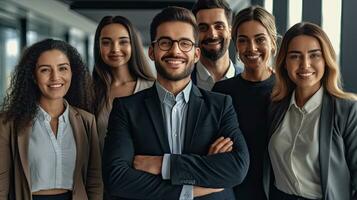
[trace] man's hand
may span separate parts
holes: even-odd
[[[140,155],[136,155],[134,158],[133,164],[135,169],[139,170],[156,175],[162,174],[161,173],[161,168],[162,164],[163,156],[152,156]]]
[[[208,156],[209,155],[220,153],[223,153],[232,151],[233,147],[233,143],[230,138],[219,137],[210,147],[208,152]]]
[[[193,186],[193,196],[195,197],[199,197],[211,194],[212,193],[220,192],[224,190],[223,188],[206,188],[197,186]]]

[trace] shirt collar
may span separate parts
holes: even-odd
[[[51,117],[39,104],[38,107],[38,112],[37,110],[36,118],[37,118],[43,121],[45,120],[50,122],[51,121]],[[60,122],[64,122],[65,123],[69,122],[69,105],[67,101],[65,99],[64,102],[65,110],[58,118]]]
[[[227,73],[226,72],[225,77],[226,79],[231,78],[235,76],[235,72],[236,70],[232,61],[230,59],[229,67]]]
[[[213,76],[210,73],[203,64],[199,61],[198,61],[196,65],[198,77],[202,80],[208,80],[208,79]],[[230,60],[228,70],[224,76],[222,80],[234,77],[235,75],[235,68],[233,63],[232,60]]]
[[[296,103],[295,96],[295,90],[293,91],[290,102],[289,107],[294,106],[299,109],[303,111],[303,112],[310,113],[320,106],[322,104],[323,94],[324,90],[323,87],[320,87],[320,88],[305,104],[302,108],[299,108]]]
[[[157,81],[155,83],[156,89],[158,93],[159,98],[161,103],[163,103],[171,99],[176,102],[182,100],[182,99],[187,103],[188,103],[190,94],[192,87],[192,81],[190,81],[184,89],[179,93],[178,93],[176,97],[171,92],[167,90]]]

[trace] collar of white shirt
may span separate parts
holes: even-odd
[[[198,75],[201,80],[207,80],[211,77],[212,79],[212,75],[210,73],[203,64],[199,61],[198,61],[196,66]],[[228,70],[225,75],[222,79],[222,80],[234,77],[235,75],[235,68],[233,63],[230,59],[229,67]]]
[[[295,94],[295,90],[293,91],[290,102],[289,106],[289,110],[293,105],[297,108],[303,111],[303,112],[310,113],[320,106],[322,103],[323,94],[324,90],[322,86],[321,86],[319,90],[308,100],[302,108],[299,108],[296,103]]]
[[[51,117],[39,104],[38,106],[38,110],[36,114],[36,118],[37,118],[42,120],[51,121]],[[59,121],[63,121],[65,123],[69,122],[69,103],[65,100],[64,99],[65,110],[59,117]]]

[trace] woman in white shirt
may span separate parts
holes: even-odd
[[[311,23],[303,22],[295,25],[287,31],[283,39],[276,61],[276,83],[273,90],[272,97],[273,102],[270,114],[270,138],[268,148],[268,154],[265,159],[264,178],[265,193],[269,199],[297,199],[351,200],[357,198],[356,194],[357,188],[357,110],[356,95],[344,92],[341,87],[339,66],[337,65],[335,52],[327,36],[321,28]]]
[[[128,96],[152,86],[155,78],[151,71],[150,67],[144,54],[143,48],[139,34],[131,23],[127,18],[120,16],[105,16],[99,23],[95,34],[94,45],[94,57],[95,61],[93,73],[93,78],[95,94],[94,108],[98,126],[98,131],[101,150],[103,150],[104,138],[106,134],[109,116],[112,106],[112,102],[115,97],[119,97]]]
[[[13,74],[9,90],[2,106],[2,112],[0,116],[0,199],[43,200],[96,200],[101,199],[103,192],[103,186],[101,178],[100,154],[95,119],[93,115],[85,111],[90,109],[91,92],[91,85],[89,73],[76,49],[63,41],[47,39],[31,45],[24,53]]]

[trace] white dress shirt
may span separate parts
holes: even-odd
[[[28,150],[29,165],[31,177],[31,192],[36,192],[41,190],[56,189],[64,189],[73,190],[73,177],[76,159],[76,145],[71,124],[69,120],[69,107],[66,101],[66,108],[63,114],[59,117],[58,121],[57,138],[50,127],[51,116],[39,106],[38,107],[38,111],[34,119],[32,130],[29,140],[29,152]]]
[[[162,165],[162,179],[166,180],[170,179],[171,175],[170,170],[170,155],[173,154],[182,154],[184,141],[187,115],[188,105],[190,94],[192,87],[192,81],[178,94],[176,96],[161,86],[159,82],[155,82],[155,84],[161,104],[161,108],[163,116],[166,131],[171,154],[166,154],[164,154]],[[193,185],[184,185],[180,194],[179,200],[193,200]]]
[[[317,199],[322,198],[320,178],[319,149],[319,130],[321,107],[323,95],[323,86],[305,103],[304,107],[298,107],[295,98],[295,90],[292,94],[290,104],[282,122],[272,136],[269,143],[269,153],[275,177],[275,186],[280,190],[286,193],[312,199]]]
[[[197,71],[197,75],[196,73],[197,79],[197,86],[203,89],[210,91],[213,87],[215,83],[215,81],[213,77],[203,64],[202,64],[199,60],[196,65]],[[220,80],[223,80],[234,77],[236,73],[235,72],[235,68],[233,62],[230,60],[229,66],[227,71],[223,78]]]

